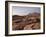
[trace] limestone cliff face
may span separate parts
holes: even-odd
[[[12,29],[15,30],[29,30],[40,29],[40,14],[39,13],[35,14],[37,13],[33,13],[30,15],[22,16],[16,15],[12,16]]]

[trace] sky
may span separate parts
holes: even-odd
[[[12,15],[22,15],[20,16],[26,15],[30,13],[31,13],[35,12],[40,13],[40,7],[25,7],[13,6],[12,9]]]

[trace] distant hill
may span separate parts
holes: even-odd
[[[40,16],[40,13],[33,12],[35,13],[29,13],[28,16],[37,16],[35,15]]]
[[[29,13],[28,15],[22,16],[18,15],[14,15],[12,16],[13,20],[18,19],[22,19],[26,17],[28,18],[29,17],[39,17],[40,15],[40,13]]]

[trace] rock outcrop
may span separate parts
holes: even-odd
[[[22,16],[16,15],[12,16],[12,29],[15,30],[29,30],[40,29],[40,14],[38,13],[39,14],[34,13],[33,14],[29,16],[30,15]]]

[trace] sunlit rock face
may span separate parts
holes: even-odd
[[[16,15],[12,16],[12,29],[15,30],[33,30],[40,29],[40,13],[34,13],[30,14],[23,16]]]

